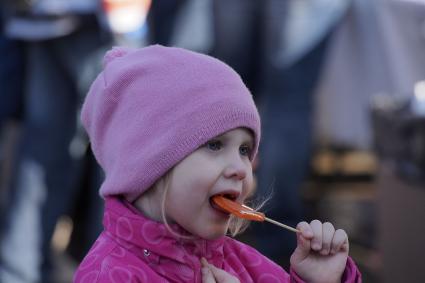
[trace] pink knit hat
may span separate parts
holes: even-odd
[[[255,147],[251,158],[255,158],[260,138],[260,118],[250,93],[237,73],[221,61],[205,55],[182,49],[155,45],[140,49],[114,48],[105,55],[104,69],[98,76],[91,87],[82,109],[82,122],[89,135],[94,155],[106,173],[106,178],[99,191],[103,197],[111,195],[124,195],[129,201],[133,201],[176,164],[209,140],[232,129],[243,127],[252,130],[255,140]]]

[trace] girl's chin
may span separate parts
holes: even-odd
[[[222,234],[218,235],[215,235],[211,236],[213,235],[209,235],[206,237],[200,237],[203,239],[211,241],[217,240],[224,236],[226,234]]]
[[[226,235],[227,230],[223,230],[221,231],[211,231],[203,233],[201,234],[203,235],[198,235],[202,238],[208,240],[216,240]]]

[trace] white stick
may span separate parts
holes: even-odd
[[[265,216],[265,221],[266,221],[281,227],[296,233],[300,233],[302,231],[299,231],[299,230],[292,227],[286,225],[279,222],[266,217]]]

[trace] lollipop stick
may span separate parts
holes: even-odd
[[[267,221],[271,223],[297,233],[301,231],[276,221],[266,217],[264,213],[259,212],[247,206],[238,203],[227,198],[222,195],[216,195],[212,197],[214,203],[226,212],[231,213],[237,217],[244,219],[256,221]]]
[[[286,225],[272,219],[265,217],[265,219],[264,220],[271,223],[286,229],[296,233],[300,233],[301,231],[292,227]]]

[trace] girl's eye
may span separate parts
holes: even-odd
[[[246,156],[250,156],[252,150],[251,149],[248,145],[242,145],[239,149],[241,155]]]
[[[219,141],[208,141],[206,145],[208,149],[212,150],[213,151],[217,151],[221,149],[222,147],[222,143]]]

